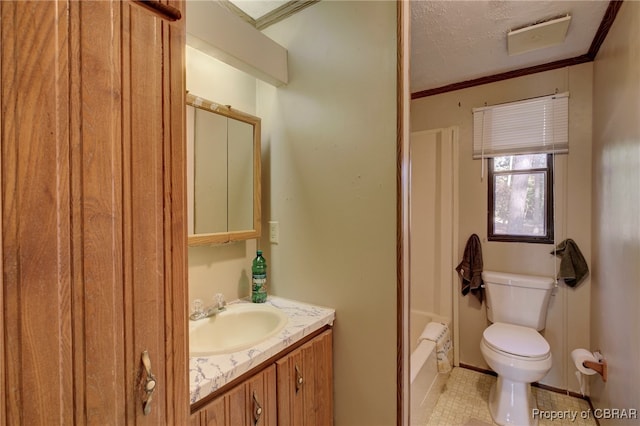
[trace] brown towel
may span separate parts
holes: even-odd
[[[571,239],[567,239],[558,244],[557,247],[551,253],[561,258],[560,269],[558,272],[558,279],[563,279],[566,284],[572,287],[577,286],[587,275],[589,271],[586,261],[576,243]]]
[[[462,261],[456,268],[456,270],[462,281],[462,294],[465,295],[471,291],[478,299],[481,304],[483,300],[482,283],[482,278],[481,274],[483,269],[483,263],[480,239],[476,234],[472,234],[469,238],[466,244]]]

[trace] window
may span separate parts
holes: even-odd
[[[569,93],[561,93],[552,95],[473,109],[474,130],[473,135],[473,159],[489,160],[488,199],[488,240],[493,241],[540,243],[554,243],[553,200],[553,155],[569,153],[568,119]]]
[[[488,189],[489,194],[488,217],[488,240],[493,241],[526,242],[535,243],[554,243],[553,227],[553,160],[551,154],[532,154],[528,155],[512,155],[489,158]]]

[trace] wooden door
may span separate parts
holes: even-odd
[[[184,20],[170,23],[131,1],[94,1],[0,2],[1,149],[0,154],[2,281],[0,329],[4,350],[0,352],[0,425],[41,425],[58,424],[135,425],[186,424],[188,419],[188,395],[186,325],[186,255],[184,145]],[[147,350],[157,382],[149,415],[144,415],[141,402],[147,396],[142,388],[145,377],[140,356]],[[169,2],[183,10],[183,2]]]
[[[327,331],[310,341],[281,359],[277,361],[278,417],[278,426],[314,426],[333,425],[333,384],[332,377],[333,373],[332,356],[332,329]]]

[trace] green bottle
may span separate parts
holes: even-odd
[[[252,264],[252,302],[257,303],[262,303],[266,302],[267,296],[267,290],[266,286],[267,276],[267,266],[265,258],[262,255],[262,250],[257,250],[257,255]]]

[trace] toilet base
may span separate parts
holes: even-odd
[[[517,382],[501,377],[499,374],[497,380],[491,388],[489,398],[489,410],[494,421],[497,425],[538,426],[538,419],[533,417],[533,409],[538,408],[532,392],[530,383]]]

